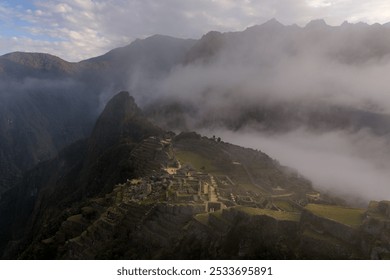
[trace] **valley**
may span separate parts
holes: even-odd
[[[366,25],[346,23],[332,27],[320,20],[309,22],[306,26],[284,25],[274,19],[242,31],[226,32],[211,31],[196,40],[157,35],[138,40],[99,56],[77,62],[69,62],[51,54],[16,52],[0,56],[0,255],[2,259],[390,259],[390,207],[388,190],[390,159],[390,118],[386,83],[390,53],[388,41],[390,30],[388,25]]]
[[[280,165],[262,152],[233,145],[216,138],[208,138],[192,132],[178,134],[168,133],[161,136],[151,136],[144,139],[129,153],[129,159],[137,170],[141,171],[140,176],[115,185],[111,192],[86,199],[75,207],[66,208],[62,216],[62,221],[54,231],[41,230],[39,238],[34,238],[19,257],[29,259],[223,259],[368,259],[386,259],[389,254],[388,227],[390,220],[388,213],[390,206],[388,202],[372,202],[368,209],[349,208],[339,199],[322,194],[314,189],[310,182],[289,168]]]

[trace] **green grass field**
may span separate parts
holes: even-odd
[[[328,234],[321,234],[314,231],[308,228],[306,228],[303,233],[302,235],[311,238],[311,239],[323,241],[337,246],[340,245],[342,246],[343,244],[341,241],[334,237]]]
[[[308,204],[306,207],[307,210],[318,216],[333,220],[346,225],[353,227],[357,227],[361,225],[364,217],[365,209],[352,208],[348,208],[340,206],[326,205],[312,204]]]
[[[293,205],[293,204],[288,201],[282,200],[275,200],[277,201],[273,201],[273,204],[280,209],[284,211],[293,212],[299,212],[299,209]]]
[[[196,170],[200,171],[204,171],[208,173],[217,174],[221,173],[221,171],[213,162],[213,161],[197,153],[196,153],[189,151],[184,150],[180,150],[175,153],[176,157],[181,163],[182,164],[189,164],[193,166]]]
[[[250,215],[264,215],[269,216],[278,220],[282,220],[297,221],[297,223],[300,219],[300,213],[294,212],[277,211],[266,209],[255,208],[238,206],[235,209]]]
[[[205,225],[208,225],[208,218],[209,214],[207,213],[202,213],[204,214],[199,214],[194,217],[196,220]]]

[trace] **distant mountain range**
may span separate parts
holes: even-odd
[[[128,77],[143,70],[146,76],[160,76],[181,60],[185,52],[192,44],[192,40],[183,40],[160,36],[156,36],[143,40],[139,40],[126,47],[117,49],[99,57],[77,63],[70,63],[49,54],[29,53],[13,53],[0,57],[0,98],[1,102],[0,145],[0,192],[10,188],[17,177],[36,164],[55,156],[59,150],[75,141],[86,137],[91,130],[93,125],[105,102],[111,97],[112,93],[128,87]]]
[[[182,162],[192,165],[197,172],[234,177],[231,184],[241,188],[231,196],[241,196],[242,203],[222,202],[226,206],[244,206],[279,211],[283,210],[282,203],[273,204],[270,197],[279,191],[292,196],[284,207],[302,214],[302,209],[316,194],[310,182],[290,169],[279,165],[263,153],[238,147],[212,139],[202,137],[189,131],[226,129],[232,131],[240,131],[247,128],[267,134],[284,133],[302,128],[313,132],[342,131],[356,132],[363,130],[383,140],[385,149],[389,148],[390,117],[385,95],[388,89],[386,77],[390,58],[390,29],[389,25],[345,24],[336,27],[328,26],[323,20],[312,21],[304,27],[283,25],[274,19],[261,25],[250,27],[244,31],[223,33],[211,31],[198,40],[181,39],[158,35],[135,41],[127,46],[113,50],[101,56],[75,63],[71,63],[49,54],[17,52],[0,56],[0,248],[6,258],[115,258],[115,253],[104,255],[105,246],[92,253],[71,246],[85,246],[86,239],[75,241],[71,238],[80,237],[86,228],[93,229],[92,224],[111,207],[119,211],[113,203],[116,195],[126,195],[125,186],[132,180],[156,175],[156,170]],[[153,223],[161,223],[157,220],[142,221],[142,215],[150,216],[157,207],[164,219],[168,219],[165,203],[183,195],[180,190],[158,189],[149,203],[133,205],[136,214],[131,222],[147,228],[130,234],[138,234],[134,240],[151,241],[155,238],[143,239],[139,235],[153,230]],[[175,255],[167,249],[171,241],[156,239],[160,241],[147,250],[164,245],[159,254],[137,255],[132,247],[121,253],[128,257],[199,256],[192,252]],[[313,252],[302,251],[296,256],[298,235],[293,244],[287,244],[289,252],[281,250],[270,257],[312,257]],[[343,258],[366,258],[370,247],[356,254],[347,250],[336,256]],[[198,217],[202,225],[223,228],[214,217]],[[343,201],[321,193],[321,203],[341,205]],[[199,211],[192,212],[177,219],[177,224],[184,227]],[[176,232],[176,240],[188,245],[194,237],[192,233],[185,236]],[[252,189],[261,186],[265,198],[263,202]],[[243,165],[242,153],[255,160]],[[214,236],[206,241],[218,249]],[[172,141],[169,150],[165,150],[164,141]],[[215,152],[220,162],[208,157]],[[341,238],[343,247],[353,246]],[[225,210],[231,212],[239,216],[241,210]],[[299,222],[294,215],[285,220]],[[224,246],[224,257],[228,256],[229,248]],[[235,256],[239,256],[240,248],[234,248]],[[237,229],[228,225],[232,235]],[[212,252],[204,257],[216,258]],[[201,199],[194,194],[189,200]],[[246,205],[244,192],[249,192]],[[214,202],[211,193],[208,202]],[[217,177],[218,184],[225,180]],[[247,257],[257,255],[252,251]],[[82,230],[73,229],[81,225]]]
[[[376,62],[380,65],[387,59],[390,52],[390,28],[386,25],[349,24],[345,23],[337,27],[328,26],[323,20],[312,21],[305,27],[285,26],[273,19],[261,25],[251,27],[242,32],[219,33],[210,32],[198,40],[186,40],[157,35],[143,40],[138,40],[125,47],[115,49],[102,56],[75,63],[70,63],[49,54],[15,52],[0,57],[0,167],[0,192],[10,188],[15,180],[24,172],[38,163],[54,157],[59,150],[69,144],[88,135],[96,118],[113,93],[122,90],[130,90],[147,115],[165,129],[180,130],[225,127],[233,131],[249,126],[264,131],[283,131],[292,130],[302,126],[317,130],[348,129],[357,130],[367,128],[380,135],[387,135],[390,130],[390,118],[380,101],[358,96],[347,96],[348,102],[343,101],[350,82],[336,80],[336,84],[329,78],[331,92],[324,90],[326,79],[312,82],[319,87],[314,89],[310,81],[304,82],[306,72],[318,71],[317,75],[331,75],[335,69],[327,69],[328,65],[323,60],[348,67],[361,66]],[[314,65],[307,65],[306,57],[313,57]],[[321,91],[319,96],[309,94],[316,90]],[[290,70],[280,72],[279,66]],[[303,74],[296,74],[302,69],[306,69]]]
[[[368,209],[348,208],[343,201],[314,190],[310,182],[293,170],[280,164],[262,152],[225,143],[221,139],[204,137],[194,132],[180,133],[166,132],[149,122],[127,92],[120,92],[109,101],[96,123],[89,138],[75,143],[61,151],[56,158],[40,164],[25,174],[17,186],[5,193],[0,203],[0,229],[2,257],[6,259],[237,259],[267,258],[278,259],[385,259],[389,252],[388,241],[382,239],[388,234],[384,228],[371,226],[376,224],[387,225],[390,219],[388,215],[389,202],[372,202]]]

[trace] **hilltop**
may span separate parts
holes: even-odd
[[[18,52],[0,56],[0,251],[3,258],[43,259],[48,258],[81,259],[103,258],[195,258],[384,259],[389,257],[388,231],[388,201],[366,203],[375,195],[381,199],[387,199],[390,140],[390,111],[387,100],[387,72],[390,59],[389,25],[348,24],[330,26],[320,19],[303,27],[283,25],[275,20],[238,32],[209,32],[196,41],[156,35],[113,50],[101,56],[74,63],[49,54]],[[231,144],[224,137],[224,130],[242,136],[252,133],[258,137],[250,149]],[[351,208],[346,201],[355,195],[363,201],[360,208]],[[287,168],[281,160],[281,153],[290,160]],[[201,136],[200,131],[216,136],[212,137]],[[308,171],[304,176],[294,169]]]
[[[14,192],[7,192],[1,204],[2,237],[9,240],[4,249],[3,258],[46,259],[225,259],[251,258],[294,259],[311,258],[342,259],[387,258],[389,246],[385,241],[378,245],[384,233],[381,227],[371,228],[377,222],[388,224],[388,203],[371,204],[369,210],[349,208],[339,199],[325,195],[314,189],[312,183],[291,169],[283,166],[262,152],[230,144],[217,137],[208,138],[193,132],[180,133],[166,132],[147,121],[129,93],[121,92],[110,101],[96,123],[90,137],[63,150],[56,159],[46,162],[29,172]],[[12,199],[17,202],[11,208]]]

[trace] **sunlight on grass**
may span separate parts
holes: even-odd
[[[352,208],[348,208],[340,206],[326,205],[312,204],[306,206],[307,210],[318,216],[333,220],[346,225],[353,227],[357,227],[361,225],[364,217],[365,209]]]

